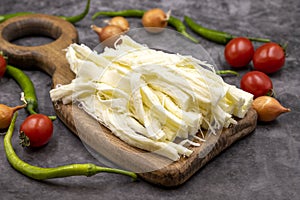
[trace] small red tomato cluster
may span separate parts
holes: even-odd
[[[276,72],[282,68],[285,62],[285,54],[283,48],[277,44],[272,42],[266,43],[261,46],[255,50],[251,41],[247,38],[242,37],[238,37],[231,40],[225,47],[224,51],[224,55],[225,59],[230,66],[234,68],[240,68],[247,67],[252,60],[253,62],[253,67],[255,71],[251,71],[245,74],[242,78],[240,84],[241,89],[250,93],[254,95],[254,98],[261,96],[273,94],[273,85],[271,80],[267,74]]]
[[[227,62],[234,68],[241,68],[247,66],[252,59],[254,69],[263,72],[267,74],[273,73],[277,71],[282,68],[285,62],[285,54],[283,48],[277,44],[272,42],[266,43],[261,46],[254,51],[253,43],[247,38],[242,37],[238,37],[231,40],[226,46],[224,51],[224,55]]]

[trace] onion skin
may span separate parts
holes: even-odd
[[[112,25],[120,27],[122,30],[123,31],[128,31],[129,29],[129,23],[124,17],[120,16],[115,16],[117,17],[113,17],[108,23],[110,25]]]
[[[91,25],[92,30],[96,33],[97,33],[99,37],[99,41],[103,42],[104,41],[112,37],[118,36],[119,35],[123,33],[122,29],[120,27],[113,25],[109,25],[102,28],[98,27],[95,25]]]
[[[104,41],[109,38],[120,35],[123,32],[121,28],[117,26],[111,25],[107,26],[105,26],[102,30],[100,34],[101,41]]]
[[[120,27],[113,25],[109,25],[102,28],[95,25],[91,25],[91,28],[94,32],[98,34],[99,40],[101,43],[102,41],[102,45],[113,48],[114,46],[115,41],[119,38],[120,35],[124,33],[124,32]]]
[[[146,12],[144,14],[142,18],[142,23],[144,27],[145,27],[147,31],[156,33],[159,32],[160,32],[167,26],[168,22],[168,17],[166,13],[162,10],[158,8],[154,8],[154,9],[149,10]]]
[[[258,116],[258,120],[264,122],[269,122],[274,120],[280,115],[283,113],[284,113],[292,111],[288,108],[283,107],[275,98],[268,96],[260,96],[253,100],[252,106],[257,112]]]
[[[11,122],[14,112],[16,112],[18,110],[26,107],[26,104],[19,106],[14,107],[10,107],[6,105],[2,104],[0,104],[0,129],[4,129],[8,128]]]

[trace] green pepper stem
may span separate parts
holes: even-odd
[[[185,31],[182,31],[181,34],[192,41],[192,42],[197,43],[199,43],[199,39],[198,41],[197,39],[193,37]]]
[[[250,37],[245,37],[252,41],[266,43],[271,42],[271,40],[266,38],[262,38]]]
[[[31,115],[32,114],[36,114],[38,113],[34,110],[34,106],[30,103],[28,103],[26,107],[27,112]]]
[[[31,165],[21,160],[16,154],[11,144],[11,140],[14,130],[15,123],[17,118],[17,112],[15,112],[12,119],[11,123],[8,129],[7,133],[4,138],[4,147],[7,159],[13,168],[21,173],[26,176],[36,180],[42,180],[55,178],[59,178],[73,176],[81,176],[79,175],[91,176],[103,172],[111,173],[115,173],[128,176],[135,180],[137,179],[137,174],[129,171],[119,169],[102,167],[90,163],[84,164],[73,164],[61,166],[53,168],[43,168]]]
[[[239,76],[239,73],[235,71],[231,70],[219,70],[215,72],[217,73],[215,74],[222,75],[232,75]]]
[[[182,21],[175,17],[171,16],[170,17],[168,21],[168,25],[169,24],[172,26],[179,32],[184,36],[195,43],[199,43],[199,41],[195,38],[187,33],[186,31],[186,27],[183,23]]]
[[[32,114],[39,114],[35,111],[34,106],[34,105],[30,103],[28,103],[26,107],[27,112],[31,115]],[[56,120],[57,117],[55,116],[48,116],[48,118],[52,121]]]
[[[137,180],[137,174],[129,171],[113,168],[109,168],[97,166],[95,164],[95,172],[98,173],[104,172],[109,173],[115,173],[125,175],[130,177],[134,180]]]

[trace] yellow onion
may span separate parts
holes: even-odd
[[[121,28],[117,26],[113,25],[109,25],[102,28],[95,25],[91,25],[92,30],[96,33],[98,34],[99,38],[99,39],[101,42],[109,38],[114,36],[119,35],[123,32]]]
[[[275,98],[268,96],[260,96],[253,100],[252,107],[257,111],[258,115],[258,119],[259,121],[268,122],[275,120],[277,117],[283,113],[289,112],[292,111],[288,108],[283,107]]]
[[[109,25],[112,25],[120,27],[122,30],[123,31],[128,31],[129,29],[129,22],[124,17],[120,16],[115,16],[117,17],[114,17],[110,20],[108,22]]]
[[[167,14],[162,10],[158,8],[154,8],[145,12],[142,18],[142,23],[146,30],[150,32],[154,32],[154,33],[162,31],[167,25],[168,23],[169,15]]]
[[[111,47],[113,47],[113,46],[115,42],[123,32],[123,31],[120,27],[113,25],[109,25],[102,28],[95,25],[91,25],[91,28],[94,32],[98,34],[99,40],[100,42],[104,42],[103,45]]]
[[[0,104],[0,129],[5,129],[10,125],[14,112],[16,112],[18,110],[26,107],[26,104],[14,107],[10,107],[6,105],[2,104]]]

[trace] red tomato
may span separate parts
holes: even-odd
[[[253,61],[254,69],[261,71],[268,74],[269,73],[273,73],[277,71],[284,65],[285,61],[285,54],[283,48],[278,45],[279,44],[273,43],[266,43],[258,48],[255,52],[253,57]]]
[[[23,134],[23,133],[28,137],[25,139],[29,139],[30,143],[29,146],[34,147],[40,147],[44,145],[49,141],[52,136],[53,132],[53,124],[49,117],[42,114],[32,114],[24,120],[20,127],[20,133]]]
[[[6,70],[6,61],[2,55],[0,53],[0,78],[3,77],[4,74]]]
[[[242,78],[240,84],[241,89],[250,93],[254,95],[254,98],[261,96],[267,95],[268,93],[272,91],[273,87],[272,81],[271,80],[267,75],[262,72],[258,71],[253,71],[246,73]]]
[[[229,41],[229,42],[225,47],[224,52],[224,56],[227,62],[233,67],[238,68],[243,67],[248,65],[252,59],[254,52],[254,48],[250,40],[246,38],[240,37],[239,38],[235,38]]]

